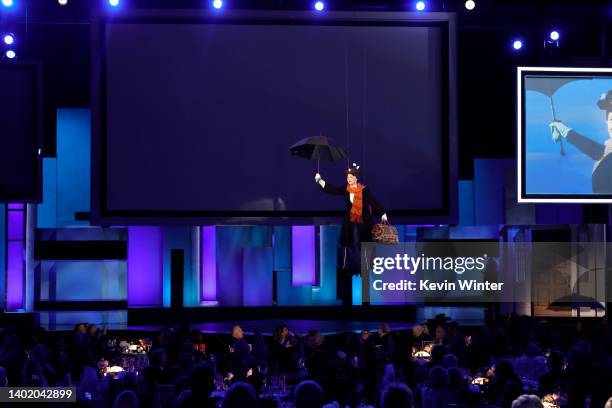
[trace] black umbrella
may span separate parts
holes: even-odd
[[[291,154],[297,156],[310,160],[317,160],[317,173],[319,170],[319,164],[320,160],[329,161],[334,161],[344,159],[348,156],[342,147],[331,145],[327,137],[323,136],[312,136],[299,141],[290,147]]]
[[[591,297],[580,295],[575,294],[561,297],[552,302],[548,307],[549,310],[561,311],[565,311],[574,309],[585,308],[604,310],[604,308],[599,301]]]
[[[553,78],[532,77],[526,76],[525,81],[525,89],[541,93],[549,97],[550,99],[551,110],[553,121],[557,120],[553,97],[554,93],[565,84],[578,80],[583,80],[589,78],[565,77],[551,77]],[[560,146],[560,153],[563,157],[565,154],[562,137],[558,139]]]

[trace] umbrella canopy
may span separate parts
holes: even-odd
[[[604,308],[599,301],[591,297],[584,296],[580,295],[568,295],[557,299],[548,306],[548,310],[563,311],[574,309],[585,308],[604,310]]]
[[[291,154],[300,157],[310,160],[315,160],[334,161],[344,159],[348,156],[347,155],[344,149],[338,146],[334,146],[330,144],[328,138],[324,136],[312,136],[299,141],[290,147]]]
[[[589,78],[563,77],[537,77],[525,76],[525,89],[527,90],[539,92],[549,97],[550,99],[552,117],[553,121],[557,121],[557,117],[554,105],[553,98],[554,93],[565,84],[578,80],[584,80]],[[563,139],[559,137],[558,142],[560,145],[560,154],[565,157],[565,152],[563,144]]]
[[[571,82],[579,80],[587,80],[591,79],[582,77],[579,78],[575,77],[533,77],[527,76],[525,79],[525,86],[526,90],[535,91],[543,94],[550,97],[553,96],[556,91],[564,85]]]

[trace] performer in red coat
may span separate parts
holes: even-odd
[[[327,193],[343,196],[346,207],[346,212],[343,218],[341,232],[339,240],[341,248],[339,259],[339,268],[343,276],[339,280],[342,287],[342,296],[345,306],[349,306],[351,301],[351,275],[361,275],[361,261],[367,262],[369,260],[362,258],[361,242],[372,242],[371,230],[374,224],[372,216],[380,216],[383,221],[387,221],[387,216],[383,208],[374,197],[369,189],[358,181],[360,174],[359,166],[354,163],[346,172],[347,185],[343,187],[334,186],[322,179],[320,174],[315,174],[315,182],[320,186],[321,190]]]

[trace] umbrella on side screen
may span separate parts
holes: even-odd
[[[538,92],[549,97],[553,121],[557,120],[553,97],[553,96],[557,90],[566,84],[578,80],[586,80],[591,78],[577,77],[535,77],[525,76],[525,89],[528,90]],[[565,157],[565,152],[562,137],[557,140],[560,144],[560,155]]]

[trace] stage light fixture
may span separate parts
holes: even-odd
[[[474,0],[467,0],[465,3],[465,7],[466,9],[471,11],[472,10],[476,7],[476,4]]]
[[[550,32],[549,37],[552,41],[558,41],[560,37],[560,35],[558,31],[554,30]]]
[[[2,4],[3,6],[9,8],[7,7],[12,7],[14,5],[14,1],[12,0],[2,0]]]
[[[14,43],[15,39],[14,34],[10,33],[6,33],[8,34],[3,35],[3,40],[4,44],[9,45],[15,44]]]
[[[425,10],[426,6],[426,3],[423,1],[418,1],[415,5],[416,10],[421,11]]]
[[[321,1],[317,1],[316,3],[315,1],[314,7],[316,11],[323,11],[325,7],[325,4]]]
[[[221,9],[223,6],[223,1],[221,0],[214,0],[212,4],[214,9]]]
[[[512,48],[517,51],[523,48],[523,44],[522,40],[518,39],[515,39],[512,44]]]
[[[119,6],[120,0],[108,0],[109,5],[113,7],[115,7]]]
[[[58,4],[62,6],[64,6],[68,4],[68,0],[58,0]]]
[[[16,55],[15,51],[11,50],[7,50],[5,53],[6,58],[10,59],[14,59],[16,56]]]

